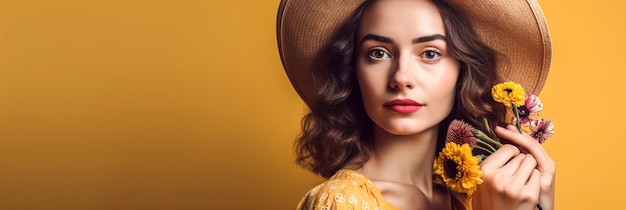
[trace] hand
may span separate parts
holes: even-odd
[[[555,163],[548,155],[541,145],[535,139],[524,133],[524,134],[519,133],[516,127],[510,125],[505,129],[500,127],[496,127],[496,134],[502,138],[506,139],[517,145],[524,153],[529,153],[537,162],[537,169],[539,170],[540,178],[540,186],[539,203],[543,210],[553,210],[554,206],[555,184],[554,180],[556,171]]]
[[[529,210],[534,209],[538,201],[540,190],[540,177],[539,172],[536,168],[537,164],[536,160],[530,155],[521,153],[519,149],[513,145],[505,144],[483,161],[480,165],[483,172],[483,177],[484,183],[480,185],[476,197],[482,206],[474,209],[490,209],[494,210],[507,209]]]
[[[496,127],[496,134],[501,137],[510,141],[519,146],[508,145],[504,145],[482,162],[481,167],[484,182],[479,188],[475,197],[482,206],[475,209],[535,209],[538,202],[544,210],[552,210],[554,207],[554,181],[555,170],[554,163],[536,140],[526,134],[520,134],[515,127],[512,126],[507,129]]]

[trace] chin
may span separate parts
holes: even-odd
[[[404,126],[400,127],[395,127],[381,128],[385,131],[390,134],[400,136],[407,136],[418,135],[422,133],[424,133],[436,127],[436,126],[413,125],[408,126],[405,124]]]

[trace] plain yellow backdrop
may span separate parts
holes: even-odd
[[[97,1],[69,0],[0,0],[0,209],[293,209],[306,190],[322,180],[293,164],[292,142],[299,129],[299,120],[306,110],[283,72],[276,45],[275,23],[278,0],[265,1],[247,0],[226,1],[192,0],[119,0]],[[624,148],[623,134],[625,114],[621,106],[625,95],[622,91],[626,42],[624,3],[608,0],[586,1],[579,0],[559,1],[541,0],[553,37],[553,63],[549,77],[541,96],[545,106],[542,116],[554,120],[557,134],[544,145],[557,164],[557,209],[613,209],[620,203],[626,184],[623,180]]]

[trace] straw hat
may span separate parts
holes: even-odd
[[[466,15],[475,30],[483,41],[498,52],[499,56],[504,56],[508,62],[499,62],[497,67],[500,74],[506,81],[513,81],[520,84],[525,88],[526,92],[538,94],[546,81],[549,70],[551,57],[551,41],[545,18],[539,4],[536,0],[448,0],[449,3]],[[293,86],[306,103],[310,105],[315,101],[313,93],[312,63],[318,52],[338,28],[364,0],[281,0],[277,20],[277,37],[280,54],[284,68]]]

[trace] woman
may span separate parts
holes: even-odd
[[[481,1],[378,0],[339,2],[328,1],[282,0],[278,19],[278,38],[282,61],[293,85],[312,111],[303,119],[303,132],[296,143],[298,162],[329,180],[311,189],[298,205],[298,209],[472,209],[531,209],[536,208],[553,209],[555,164],[536,141],[512,128],[494,127],[496,134],[512,143],[503,146],[480,164],[484,180],[473,200],[454,196],[443,186],[433,183],[433,162],[443,143],[445,131],[451,119],[462,119],[477,127],[485,129],[479,119],[484,117],[493,125],[504,125],[505,109],[491,98],[489,89],[504,77],[520,83],[533,92],[538,92],[545,81],[549,65],[550,49],[549,35],[537,3],[533,1]]]

